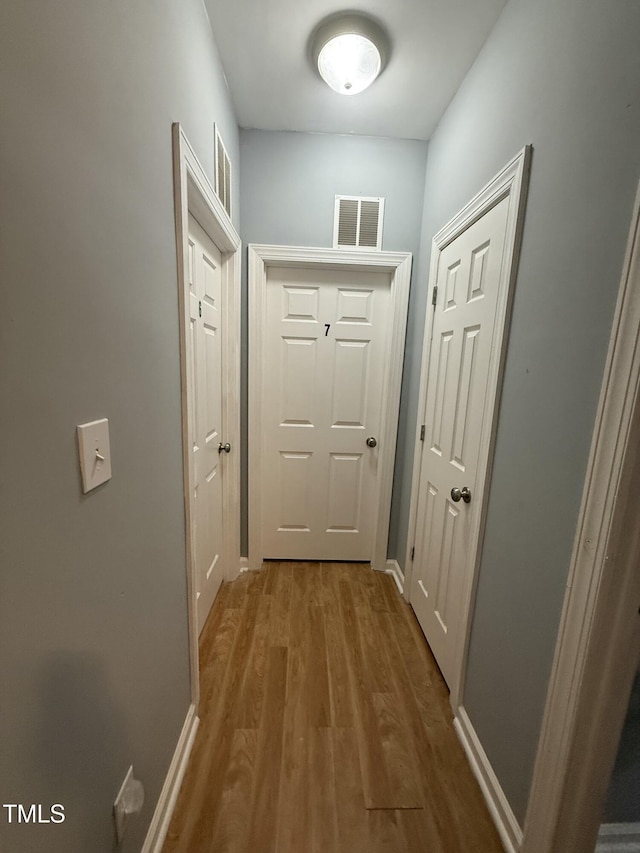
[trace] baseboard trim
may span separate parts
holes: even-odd
[[[640,848],[640,823],[613,823],[611,824],[603,824],[600,829],[595,853],[636,853]]]
[[[404,592],[404,574],[397,560],[393,559],[387,560],[385,572],[392,576],[402,596]]]
[[[262,561],[257,565],[252,565],[247,557],[242,557],[240,561],[240,567],[238,577],[242,574],[248,572],[257,572],[261,571],[264,567],[264,563]]]
[[[479,784],[501,839],[506,853],[518,853],[522,842],[523,832],[518,823],[479,739],[464,707],[460,706],[454,720],[454,726],[459,739],[464,749],[473,772]]]
[[[262,560],[256,564],[251,562],[250,558],[246,557],[240,557],[240,569],[239,574],[249,571],[253,572],[262,570],[264,566],[264,562]]]
[[[188,710],[182,730],[149,827],[141,853],[161,853],[192,748],[199,721],[196,711],[196,706],[192,704]]]

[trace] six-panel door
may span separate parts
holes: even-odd
[[[425,436],[421,462],[414,564],[410,594],[410,601],[445,679],[452,684],[454,655],[460,629],[462,581],[464,574],[474,571],[469,559],[474,551],[471,539],[480,507],[477,478],[482,422],[505,241],[508,206],[508,199],[503,199],[441,251],[437,273],[438,296],[434,315],[428,373],[425,418]],[[466,488],[470,491],[471,501],[454,500],[451,490]]]
[[[197,222],[189,217],[189,307],[190,321],[187,354],[191,362],[191,386],[188,393],[192,476],[194,495],[193,542],[196,582],[198,630],[201,631],[223,577],[221,554],[223,537],[222,522],[222,462],[219,446],[222,438],[221,261],[220,252]]]
[[[368,560],[372,558],[374,517],[377,504],[379,448],[367,446],[366,439],[378,437],[382,418],[385,354],[389,336],[390,273],[270,267],[268,271],[263,398],[264,426],[263,445],[264,479],[261,485],[262,515],[262,555],[266,558],[322,560]]]

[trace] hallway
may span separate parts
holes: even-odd
[[[260,573],[246,573],[233,583],[223,584],[200,641],[201,692],[199,729],[164,847],[164,853],[401,853],[500,853],[502,846],[453,728],[448,692],[410,608],[399,595],[390,576],[373,572],[364,564],[270,562]]]

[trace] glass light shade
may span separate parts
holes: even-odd
[[[377,46],[368,38],[359,34],[348,33],[335,36],[325,43],[318,54],[318,69],[321,76],[332,89],[344,95],[352,95],[362,92],[374,81],[380,72],[382,64],[381,54]]]

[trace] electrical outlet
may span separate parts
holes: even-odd
[[[142,783],[133,777],[133,765],[128,770],[119,792],[114,803],[113,809],[116,828],[116,833],[118,846],[121,845],[125,834],[129,819],[134,815],[141,811],[144,801],[144,789]]]

